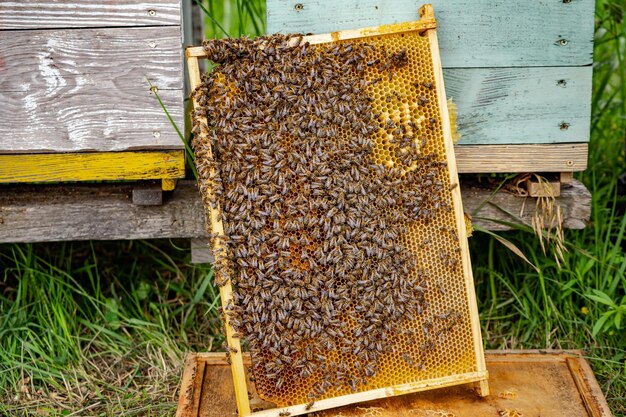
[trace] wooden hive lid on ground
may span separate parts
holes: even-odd
[[[315,413],[316,417],[511,417],[538,416],[563,417],[612,417],[611,412],[590,367],[580,352],[574,351],[486,351],[486,362],[490,377],[491,396],[481,398],[467,386],[461,386],[368,402]],[[222,353],[196,353],[187,355],[176,417],[218,417],[234,415],[236,408],[228,366]],[[249,357],[244,357],[244,363],[249,366]]]

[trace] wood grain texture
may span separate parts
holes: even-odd
[[[594,26],[594,0],[579,0],[566,3],[561,1],[540,1],[520,2],[504,0],[432,0],[438,25],[443,68],[460,67],[560,66],[588,65],[592,63],[592,46]],[[300,33],[323,33],[407,21],[418,20],[418,8],[425,2],[419,0],[338,0],[334,1],[312,0],[267,0],[267,32]],[[301,4],[302,8],[296,9],[295,3]]]
[[[180,25],[180,0],[160,0],[140,1],[128,0],[106,1],[80,0],[1,0],[0,5],[0,30],[9,29],[81,28],[90,27],[135,26],[170,25]]]
[[[182,182],[174,191],[164,196],[164,204],[160,206],[139,206],[132,204],[132,185],[80,185],[64,186],[60,185],[40,186],[0,186],[0,241],[6,242],[84,240],[96,239],[107,240],[165,238],[185,238],[205,236],[203,207],[196,186],[191,182]]]
[[[590,135],[590,121],[592,66],[580,67],[516,68],[478,68],[450,69],[444,70],[444,76],[447,96],[452,98],[458,107],[458,131],[462,134],[460,144],[516,144],[588,142]]]
[[[537,213],[537,199],[530,197],[519,197],[505,191],[501,191],[490,197],[491,187],[467,186],[462,185],[465,212],[471,215],[473,223],[488,229],[499,231],[510,230],[510,226],[501,222],[531,226],[531,217]],[[571,229],[583,229],[591,216],[591,194],[580,181],[573,180],[571,185],[561,185],[561,195],[555,199],[563,211],[564,227]]]
[[[205,215],[198,190],[192,181],[180,181],[175,190],[165,194],[163,206],[139,206],[132,204],[132,185],[82,185],[0,186],[0,242],[35,242],[96,239],[105,240],[165,238],[208,238],[204,223]],[[473,223],[492,230],[509,230],[508,226],[498,223],[499,219],[514,222],[519,221],[504,212],[513,213],[528,224],[534,211],[535,199],[518,197],[502,191],[493,196],[488,204],[477,210],[490,196],[493,190],[462,183],[463,206],[466,212],[474,216]],[[591,195],[580,182],[573,180],[571,187],[563,187],[561,196],[556,200],[562,206],[566,228],[583,229],[591,214]]]
[[[212,252],[209,247],[208,238],[192,238],[190,242],[191,258],[191,263],[195,264],[199,264],[206,263],[211,264],[214,262],[215,258]]]
[[[140,180],[170,178],[183,178],[185,174],[185,155],[183,150],[176,151],[118,152],[77,153],[27,154],[0,155],[0,183],[49,182],[72,181],[129,180]]]
[[[193,410],[194,388],[194,383],[197,377],[198,371],[198,358],[196,353],[189,353],[185,359],[184,369],[180,384],[179,395],[179,400],[177,408],[176,417],[190,416]]]
[[[163,201],[163,192],[160,181],[145,181],[135,186],[132,191],[132,200],[133,204],[140,205],[162,205]]]
[[[239,417],[249,416],[251,411],[245,374],[241,355],[242,351],[240,340],[240,336],[236,336],[233,328],[230,323],[230,316],[224,315],[223,321],[226,343],[233,350],[230,352],[231,368]],[[211,202],[212,190],[207,186],[208,191],[204,197],[207,214],[206,218],[210,223],[207,228],[218,237],[224,237],[224,225],[219,201]],[[197,57],[187,57],[187,66],[191,89],[195,91],[201,84],[201,76]],[[218,255],[215,261],[217,265],[228,265],[228,248],[223,246],[224,239],[215,239],[213,243],[214,255]],[[199,116],[197,122],[200,128],[195,134],[200,143],[210,143],[211,132],[208,127],[209,125],[206,116]],[[223,284],[219,285],[220,298],[222,306],[225,310],[233,299],[232,281],[228,278]],[[193,99],[194,109],[200,110],[197,95]],[[206,150],[208,160],[212,159],[212,149],[209,145]],[[210,166],[210,176],[215,175],[215,167]],[[200,176],[200,181],[205,181],[204,177]]]
[[[582,398],[586,408],[590,415],[602,417],[612,417],[611,411],[604,397],[601,389],[596,380],[592,370],[587,361],[581,360],[577,360],[574,358],[567,358],[567,363],[576,384],[581,393],[587,393]]]
[[[137,149],[181,149],[182,144],[151,91],[147,79],[155,85],[176,123],[182,127],[183,122],[182,59],[180,27],[164,27],[31,31],[0,31],[0,149],[0,153],[31,152],[119,151]]]
[[[587,165],[588,143],[573,143],[572,144],[530,145],[456,145],[455,150],[459,173],[479,173],[542,172],[581,171],[586,169]]]

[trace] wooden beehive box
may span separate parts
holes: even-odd
[[[184,177],[184,147],[151,91],[149,81],[156,88],[176,123],[183,127],[183,69],[181,35],[181,0],[154,0],[143,2],[127,0],[112,2],[80,0],[65,0],[50,2],[27,0],[19,2],[0,2],[0,140],[0,183],[118,180],[164,180],[164,188],[172,187],[174,179]]]
[[[442,63],[447,95],[457,103],[459,113],[458,126],[462,137],[456,149],[459,173],[571,172],[584,170],[587,165],[587,144],[590,132],[591,88],[594,16],[594,0],[496,3],[490,1],[460,0],[432,0],[438,24]],[[320,33],[415,20],[422,0],[340,0],[324,2],[309,0],[288,1],[282,0],[267,0],[267,33]]]
[[[491,396],[481,398],[467,385],[411,394],[343,407],[309,414],[318,417],[511,417],[545,416],[556,417],[610,417],[612,414],[588,364],[578,351],[487,351],[486,356],[487,368],[490,374]],[[224,354],[216,353],[200,353],[187,356],[181,387],[177,417],[222,417],[237,416],[234,389]],[[259,401],[254,391],[250,393],[252,404]],[[245,357],[245,363],[249,366],[249,358]]]

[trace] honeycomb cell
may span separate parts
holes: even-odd
[[[235,302],[226,310],[236,331],[249,341],[258,396],[281,407],[379,388],[477,371],[470,314],[445,149],[438,94],[428,39],[415,32],[363,38],[329,45],[301,45],[288,49],[287,39],[267,38],[258,57],[246,39],[206,45],[210,57],[220,63],[199,89],[201,113],[208,118],[212,135],[197,135],[194,145],[204,205],[220,204],[228,238],[225,253],[216,253],[215,276],[232,285]],[[203,149],[215,145],[215,158],[211,158]]]

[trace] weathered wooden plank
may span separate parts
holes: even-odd
[[[457,166],[460,173],[479,173],[544,172],[584,171],[587,166],[588,143],[573,143],[571,144],[534,145],[456,145],[455,150],[457,161]]]
[[[0,241],[7,242],[82,240],[98,239],[107,240],[165,238],[187,238],[205,235],[203,207],[198,191],[192,182],[180,183],[170,196],[165,196],[163,206],[139,206],[132,203],[132,184],[108,185],[80,185],[64,186],[60,185],[40,186],[0,186]]]
[[[532,217],[537,213],[536,198],[526,197],[519,197],[505,191],[501,191],[490,197],[491,188],[475,186],[462,185],[462,190],[465,212],[472,216],[472,222],[485,228],[498,231],[510,230],[509,226],[501,223],[502,221],[510,223],[519,224],[521,219],[523,224],[530,225]],[[563,227],[571,229],[583,229],[591,214],[591,195],[584,185],[574,179],[570,185],[561,185],[561,195],[555,199],[563,210],[564,218]]]
[[[213,263],[215,259],[214,255],[209,247],[209,243],[207,238],[194,238],[190,240],[191,258],[191,263],[197,264],[200,263]]]
[[[180,0],[157,0],[143,1],[125,0],[109,1],[77,0],[19,0],[15,1],[3,0],[0,4],[0,30],[9,29],[81,28],[88,27],[137,26],[170,25],[180,25]]]
[[[181,148],[181,142],[150,90],[147,78],[157,87],[175,121],[182,127],[183,122],[182,59],[180,27],[164,27],[0,32],[0,153],[31,152],[123,151],[132,149]]]
[[[182,178],[185,174],[185,155],[183,150],[169,151],[121,152],[69,153],[0,155],[0,183],[49,182],[72,181],[123,180],[135,180],[173,178]]]
[[[588,142],[590,133],[590,121],[592,66],[580,67],[512,68],[461,68],[444,70],[446,95],[453,98],[458,107],[458,128],[462,136],[460,144],[516,144]]]
[[[428,0],[433,4],[438,25],[443,68],[460,67],[558,66],[588,65],[592,63],[592,45],[594,29],[594,0],[520,2],[501,0]],[[414,20],[418,20],[418,8],[425,2],[421,0],[344,0],[334,1],[312,0],[267,0],[267,33],[281,32],[288,33],[321,33]]]
[[[132,200],[133,204],[140,205],[162,205],[163,201],[163,190],[161,184],[157,181],[153,181],[151,182],[145,182],[137,185],[133,188],[132,193]]]
[[[0,242],[33,242],[94,239],[101,240],[166,238],[207,238],[204,222],[204,213],[199,193],[193,181],[181,181],[160,206],[137,206],[132,203],[132,184],[116,185],[82,185],[0,186]],[[518,197],[504,192],[499,192],[477,212],[476,209],[491,196],[492,189],[462,184],[463,203],[465,211],[474,215],[474,223],[492,230],[507,230],[506,226],[495,222],[499,220],[514,221],[500,209],[517,214],[521,212],[523,221],[528,222],[534,211],[535,199]],[[577,229],[583,228],[590,215],[591,196],[581,183],[574,180],[570,187],[563,187],[561,196],[557,200],[563,209],[565,227]]]

